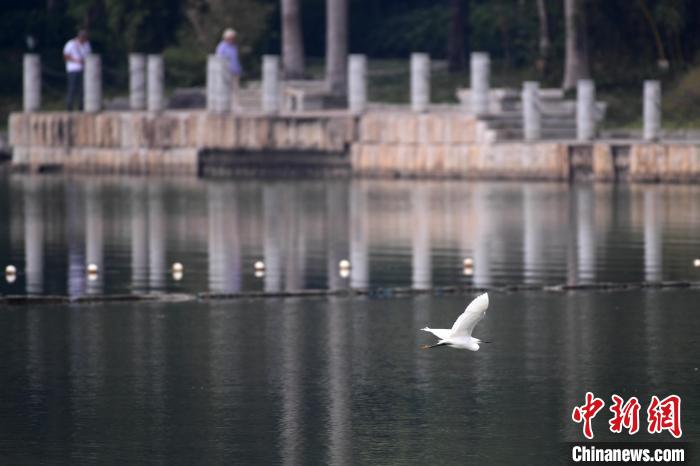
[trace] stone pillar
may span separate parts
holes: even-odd
[[[129,55],[129,98],[130,108],[133,110],[144,110],[146,107],[146,58],[144,54],[133,53]]]
[[[472,52],[470,60],[470,82],[471,87],[470,91],[471,101],[471,112],[476,115],[486,114],[489,113],[490,101],[490,58],[488,53],[482,52]]]
[[[147,107],[148,111],[157,112],[161,111],[165,108],[164,93],[164,67],[162,55],[152,54],[154,55],[148,55],[147,68]]]
[[[262,108],[264,113],[275,113],[279,111],[280,102],[279,95],[279,57],[275,55],[263,55],[263,62],[262,95]]]
[[[86,57],[84,68],[84,112],[99,112],[102,107],[101,57],[95,54],[91,54]]]
[[[596,115],[595,92],[595,87],[593,81],[587,79],[585,80],[579,80],[577,84],[577,105],[576,109],[577,137],[578,141],[587,141],[591,140],[595,137],[596,129]]]
[[[207,111],[212,112],[216,109],[215,101],[216,92],[215,85],[215,77],[217,74],[218,61],[216,55],[211,54],[207,57],[206,80],[206,107]]]
[[[411,56],[411,106],[413,111],[418,112],[422,112],[426,111],[430,102],[430,58],[428,54],[422,53],[413,53]]]
[[[23,61],[23,107],[25,112],[31,112],[39,110],[41,106],[41,63],[39,54],[25,54]]]
[[[659,81],[653,80],[648,80],[644,82],[644,104],[643,108],[644,126],[644,139],[648,141],[654,141],[659,139],[661,127],[661,86]]]
[[[349,56],[348,71],[348,106],[350,111],[354,113],[360,113],[364,111],[367,103],[367,65],[366,56],[361,54],[353,54]]]
[[[523,82],[522,99],[523,123],[523,132],[525,141],[534,141],[541,139],[541,116],[539,90],[539,83],[532,81]]]

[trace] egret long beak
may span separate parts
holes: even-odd
[[[440,346],[446,346],[446,343],[435,343],[437,344],[429,345],[423,345],[422,344],[421,349],[428,349]]]

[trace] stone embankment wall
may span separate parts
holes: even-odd
[[[487,178],[548,179],[563,179],[568,177],[568,159],[565,145],[551,142],[533,143],[518,142],[506,143],[496,143],[493,131],[484,123],[471,116],[454,112],[416,114],[404,112],[377,112],[364,115],[359,124],[358,142],[352,145],[352,163],[354,172],[362,174],[393,176]]]
[[[107,112],[91,114],[87,113],[48,112],[44,113],[17,113],[10,116],[10,143],[13,148],[13,164],[18,170],[35,171],[58,169],[73,172],[137,173],[141,174],[162,173],[197,174],[200,151],[226,151],[235,156],[236,151],[264,153],[270,151],[309,151],[321,153],[345,153],[355,136],[355,118],[347,115],[304,116],[222,115],[204,112],[168,112],[155,114],[146,112]]]
[[[569,140],[525,141],[497,141],[495,132],[475,117],[455,111],[425,112],[374,110],[358,116],[345,112],[300,113],[288,115],[226,115],[197,111],[168,112],[36,113],[19,113],[11,115],[9,126],[14,165],[17,169],[36,172],[57,169],[71,172],[224,174],[257,173],[269,166],[298,167],[304,172],[352,173],[371,176],[442,177],[493,179],[541,179],[566,180],[579,177],[600,180],[667,181],[700,181],[700,143],[663,141],[651,142],[632,140],[578,142]]]

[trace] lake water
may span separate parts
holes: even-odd
[[[693,259],[700,256],[700,185],[636,185],[437,181],[358,180],[288,181],[216,181],[188,178],[180,179],[5,176],[0,177],[0,259],[19,268],[13,284],[0,279],[0,293],[68,295],[142,293],[151,291],[236,293],[242,291],[293,291],[303,289],[325,289],[395,287],[427,288],[459,285],[489,287],[511,284],[580,284],[606,282],[700,281],[700,268],[693,267]],[[170,266],[178,261],[186,268],[180,280],[174,279]],[[101,273],[89,280],[85,270],[88,263],[97,264]],[[342,274],[337,265],[344,258],[352,263],[348,274]],[[255,276],[254,262],[265,262],[264,276]],[[463,258],[471,258],[474,266],[464,274]]]
[[[583,440],[580,426],[571,421],[571,411],[590,390],[607,403],[593,424],[596,440],[630,440],[607,431],[611,394],[640,398],[642,432],[646,427],[645,409],[651,396],[681,395],[683,440],[692,441],[700,436],[700,325],[698,288],[505,292],[501,286],[679,281],[700,282],[693,259],[700,256],[700,186],[372,180],[217,181],[189,178],[171,179],[1,175],[0,184],[0,260],[19,269],[15,280],[0,279],[0,294],[55,294],[71,296],[160,292],[187,293],[402,287],[418,289],[456,285],[490,287],[491,307],[474,335],[492,342],[476,353],[445,348],[419,349],[435,339],[419,327],[449,327],[474,294],[422,295],[384,299],[369,296],[137,302],[0,305],[0,464],[561,464],[568,460],[562,442]],[[640,432],[632,440],[671,441],[667,432],[653,436]],[[175,260],[184,264],[184,275],[178,281],[169,268]],[[339,273],[338,261],[351,260],[350,273]],[[88,262],[99,265],[97,277],[85,274]],[[253,263],[264,260],[266,273],[256,276]],[[474,266],[466,274],[461,261],[471,257]]]

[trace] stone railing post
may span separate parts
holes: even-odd
[[[99,112],[102,108],[102,88],[101,57],[96,54],[91,54],[86,57],[84,67],[84,112]]]
[[[648,80],[644,82],[644,91],[643,95],[644,101],[643,109],[644,127],[644,139],[648,141],[654,141],[659,139],[661,127],[661,86],[659,81],[653,80]]]
[[[586,80],[579,80],[577,84],[577,95],[576,116],[577,138],[580,141],[590,141],[595,137],[596,129],[596,119],[595,86],[592,80],[584,79]]]
[[[527,141],[533,141],[541,139],[541,113],[540,109],[539,82],[529,81],[523,83],[522,97],[523,129],[524,139]]]
[[[129,54],[129,105],[132,110],[144,110],[146,107],[146,58],[144,54],[134,53]]]
[[[365,110],[367,101],[367,63],[366,56],[361,54],[350,54],[348,61],[348,106],[350,111],[354,113],[360,113]]]
[[[490,105],[490,58],[488,53],[482,52],[472,52],[470,59],[470,80],[471,112],[476,115],[488,114]]]
[[[147,110],[153,112],[158,112],[163,110],[165,105],[164,98],[164,64],[162,55],[153,54],[148,56],[147,63]]]
[[[411,58],[410,70],[411,76],[411,107],[414,112],[423,112],[427,110],[430,102],[430,58],[428,54],[422,53],[412,53]]]
[[[280,105],[279,86],[279,57],[275,55],[263,55],[263,62],[262,95],[262,108],[264,113],[278,113]]]
[[[206,80],[206,107],[207,111],[212,112],[216,110],[216,77],[218,74],[219,61],[216,55],[211,54],[207,57]]]
[[[31,112],[38,111],[41,106],[41,62],[39,54],[25,54],[23,60],[23,108],[25,112]]]

